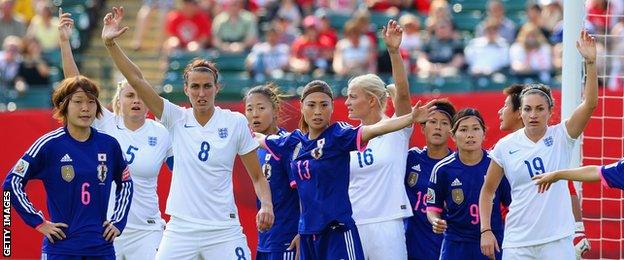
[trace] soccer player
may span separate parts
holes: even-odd
[[[146,119],[147,110],[144,103],[125,80],[118,84],[113,100],[113,113],[102,106],[102,116],[94,121],[92,126],[101,131],[114,137],[119,143],[125,154],[127,164],[133,175],[134,188],[132,205],[129,212],[125,232],[114,241],[116,259],[154,259],[161,239],[165,223],[160,214],[157,191],[157,181],[159,172],[170,148],[171,143],[168,131],[159,123],[150,119]],[[70,13],[63,13],[59,7],[59,30],[63,69],[66,78],[78,76],[79,72],[74,60],[69,41],[72,33],[73,20]],[[109,212],[114,208],[110,199],[108,208]]]
[[[503,244],[505,259],[575,259],[575,250],[573,245],[574,223],[570,203],[560,203],[570,197],[565,183],[555,183],[549,191],[543,194],[538,194],[537,190],[532,184],[531,178],[536,175],[569,167],[572,147],[586,126],[594,109],[597,105],[597,90],[598,86],[595,63],[596,55],[595,40],[584,30],[577,42],[577,48],[585,60],[587,74],[584,91],[584,101],[576,108],[571,117],[554,126],[548,126],[554,104],[549,88],[539,83],[525,87],[520,96],[521,104],[521,115],[525,127],[501,139],[490,154],[492,158],[480,197],[480,209],[482,234],[481,239],[481,248],[483,253],[491,257],[500,249],[491,231],[490,218],[494,193],[503,175],[507,177],[512,189],[512,200],[506,220],[505,237]]]
[[[451,128],[452,119],[456,112],[454,107],[448,100],[442,100],[432,103],[436,108],[425,123],[421,123],[421,130],[425,137],[427,146],[422,149],[414,147],[408,151],[406,168],[405,173],[405,188],[410,201],[410,207],[413,212],[413,216],[405,219],[405,233],[408,255],[408,259],[412,260],[423,259],[439,259],[443,236],[432,232],[432,224],[427,220],[426,201],[426,196],[429,184],[429,181],[434,165],[444,158],[451,154],[448,144]]]
[[[624,189],[624,160],[619,161],[608,165],[598,166],[586,166],[573,169],[561,170],[534,176],[533,178],[535,184],[539,186],[538,191],[540,193],[544,193],[550,188],[551,184],[561,180],[569,180],[585,182],[592,182],[601,181],[603,187],[612,188]]]
[[[25,153],[8,174],[3,186],[4,190],[10,192],[11,203],[27,225],[33,227],[45,236],[42,251],[42,259],[114,259],[115,255],[112,241],[124,230],[132,198],[132,182],[118,142],[112,137],[90,127],[94,119],[102,114],[102,108],[98,101],[99,89],[95,83],[88,78],[77,76],[61,81],[51,97],[54,108],[54,117],[64,123],[62,127],[40,137]],[[25,187],[29,181],[35,179],[42,181],[46,191],[49,220],[45,219],[43,213],[35,209],[27,196]],[[117,183],[114,214],[107,216],[107,208],[112,182]]]
[[[383,259],[407,259],[407,254],[405,239],[405,230],[403,219],[412,216],[410,204],[402,183],[404,175],[403,170],[406,164],[406,157],[396,155],[406,153],[409,146],[409,141],[412,131],[412,126],[395,132],[389,133],[370,140],[364,151],[352,151],[350,157],[350,176],[349,194],[353,211],[353,218],[357,225],[365,258],[370,260]],[[348,84],[347,97],[345,101],[348,111],[349,118],[359,120],[362,125],[371,125],[388,118],[385,114],[387,100],[389,96],[384,83],[376,74],[366,74],[351,79]],[[392,62],[393,76],[396,81],[396,95],[392,96],[396,117],[411,113],[410,96],[406,72],[399,50],[402,34],[402,29],[395,20],[390,20],[382,32]]]
[[[429,187],[427,193],[427,216],[432,225],[433,232],[438,234],[445,233],[440,253],[440,259],[489,259],[481,251],[479,246],[480,236],[479,225],[480,221],[478,201],[479,195],[490,160],[488,154],[482,147],[482,143],[485,137],[485,124],[481,115],[476,109],[467,108],[459,111],[453,118],[452,137],[457,145],[458,151],[443,159],[434,166],[429,182]],[[489,231],[496,235],[498,242],[503,240],[503,224],[499,207],[495,207],[491,214],[492,226]],[[497,195],[493,201],[495,205],[499,205],[501,198],[508,197],[509,190],[502,186],[496,191]],[[501,255],[497,252],[496,259],[500,259]]]
[[[421,107],[419,101],[412,109],[412,113],[397,117],[383,120],[375,124],[353,127],[343,122],[330,123],[330,119],[333,111],[333,96],[330,86],[323,81],[315,80],[310,82],[304,87],[301,97],[301,114],[300,128],[285,136],[272,135],[267,137],[261,134],[256,134],[256,138],[267,147],[270,153],[278,159],[291,161],[291,184],[297,187],[301,205],[301,217],[299,222],[300,248],[301,259],[364,259],[357,228],[352,217],[352,209],[348,194],[349,178],[349,153],[356,150],[363,152],[368,141],[375,137],[408,127],[415,121],[424,121],[433,109],[431,102]]]
[[[165,212],[171,215],[155,259],[237,259],[250,258],[250,251],[239,220],[233,194],[232,181],[232,171],[235,157],[239,155],[250,176],[261,205],[256,218],[257,226],[261,232],[270,228],[273,222],[273,214],[270,190],[268,184],[261,171],[256,154],[257,142],[253,139],[245,117],[239,113],[215,107],[215,97],[220,88],[217,69],[213,63],[202,59],[195,59],[184,69],[184,89],[193,108],[182,108],[160,97],[143,76],[140,70],[124,53],[114,40],[129,28],[119,26],[123,17],[123,8],[113,7],[112,11],[105,16],[102,38],[111,57],[118,68],[151,112],[160,119],[171,135],[173,155],[175,159],[172,182]]]
[[[520,95],[524,88],[524,84],[513,84],[503,90],[503,92],[506,96],[504,104],[498,112],[500,123],[500,130],[514,133],[513,132],[524,127],[521,115],[520,106],[521,102]],[[577,259],[580,259],[582,255],[591,249],[590,243],[585,234],[584,225],[582,221],[582,213],[579,199],[572,181],[568,181],[568,188],[570,193],[572,210],[574,215],[575,223],[575,233],[573,238],[573,242]],[[508,211],[507,207],[504,208],[503,216],[505,216]]]
[[[271,190],[275,221],[269,230],[258,234],[257,260],[296,260],[297,248],[295,244],[291,242],[297,234],[297,227],[300,215],[299,210],[299,199],[296,189],[290,186],[289,172],[290,168],[289,160],[278,160],[262,147],[257,150],[258,159]],[[244,98],[245,106],[245,114],[252,131],[266,135],[275,135],[284,136],[290,133],[278,126],[282,96],[277,85],[271,84],[257,86],[249,90]]]

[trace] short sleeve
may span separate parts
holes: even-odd
[[[567,130],[566,124],[567,120],[564,120],[557,125],[555,126],[557,131],[557,137],[563,137],[567,141],[567,145],[572,146],[573,146],[578,139],[575,139],[570,136]]]
[[[113,124],[115,121],[115,114],[106,108],[102,106],[102,114],[100,118],[96,118],[93,123],[92,126],[97,129],[103,132],[104,132],[105,129],[107,125]]]
[[[600,172],[601,181],[603,186],[611,188],[615,188],[624,189],[624,159],[617,162],[601,167]]]
[[[356,150],[362,152],[366,149],[366,144],[362,143],[361,138],[362,132],[362,127],[354,127],[347,123],[343,122],[336,122],[337,126],[336,130],[334,134],[334,138],[336,139],[336,143],[337,147],[342,150],[348,152]]]
[[[507,207],[511,204],[511,188],[509,183],[506,177],[504,175],[499,185],[496,192],[499,199],[502,204]]]
[[[293,132],[289,134],[281,135],[271,135],[267,136],[264,140],[264,145],[266,149],[270,152],[272,156],[278,160],[288,155],[292,152],[290,142]]]
[[[237,117],[238,124],[237,128],[239,129],[238,134],[238,145],[237,154],[242,155],[247,154],[260,146],[253,136],[253,133],[247,124],[247,120],[241,115]]]
[[[435,167],[431,175],[427,192],[426,199],[427,207],[427,211],[432,211],[440,213],[443,211],[444,205],[444,201],[446,197],[445,183],[446,183],[444,175],[444,167]]]
[[[499,166],[504,169],[503,152],[504,152],[503,149],[504,144],[503,143],[499,141],[494,147],[491,152],[488,153],[488,155],[491,159],[494,162]]]
[[[179,121],[183,121],[185,118],[185,109],[172,103],[168,100],[164,98],[163,99],[163,112],[160,119],[159,119],[164,126],[168,129],[172,129],[171,128],[175,123]]]

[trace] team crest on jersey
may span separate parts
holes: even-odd
[[[548,147],[552,146],[553,144],[553,137],[551,136],[548,137],[544,139],[544,144]]]
[[[409,187],[414,187],[416,185],[419,175],[417,172],[410,172],[409,176],[408,177],[408,181],[407,183]]]
[[[268,179],[269,181],[272,173],[272,171],[271,173],[272,168],[270,164],[268,163],[264,163],[262,167],[262,171],[264,175],[268,182]]]
[[[106,154],[107,153],[98,153],[98,162],[105,162],[107,161]]]
[[[454,189],[451,191],[452,199],[456,204],[461,204],[464,200],[464,194],[462,189],[460,188],[456,188],[458,189]]]
[[[218,130],[218,134],[221,139],[223,139],[227,138],[228,134],[228,128],[219,128]]]
[[[156,146],[157,144],[157,137],[149,136],[148,139],[148,144],[151,146]]]
[[[26,161],[22,159],[19,159],[12,171],[12,173],[17,175],[23,178],[28,169],[29,165],[30,164]]]
[[[106,164],[102,164],[104,163],[97,165],[97,176],[100,182],[104,182],[106,178],[107,172],[108,170]]]
[[[316,159],[319,159],[323,154],[323,147],[325,143],[325,139],[323,138],[318,140],[317,141],[317,148],[313,149],[311,152],[311,156]]]
[[[428,204],[432,204],[435,203],[435,192],[432,188],[428,188],[426,196],[426,201]]]
[[[62,179],[66,181],[66,182],[70,182],[74,179],[75,175],[74,169],[72,165],[64,165],[62,166],[61,167],[61,175]]]

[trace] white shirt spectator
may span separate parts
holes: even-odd
[[[505,39],[499,36],[495,41],[490,41],[485,37],[480,37],[471,40],[464,50],[466,61],[469,66],[469,70],[471,74],[481,74],[488,75],[509,66],[509,46]]]

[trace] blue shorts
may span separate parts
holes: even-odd
[[[303,260],[330,259],[363,260],[364,256],[358,231],[356,226],[349,228],[342,225],[332,225],[319,234],[302,234],[300,241],[300,259]]]
[[[263,252],[257,251],[256,258],[254,259],[259,260],[294,260],[296,252],[294,251],[271,252]]]
[[[74,255],[54,254],[42,253],[41,258],[41,260],[115,260],[115,255],[95,256],[84,256]]]
[[[486,256],[481,253],[480,244],[472,242],[466,242],[452,241],[447,239],[443,239],[440,255],[440,260],[470,259],[475,260],[488,260],[487,256]],[[495,255],[497,260],[500,260],[502,255],[502,251]]]

